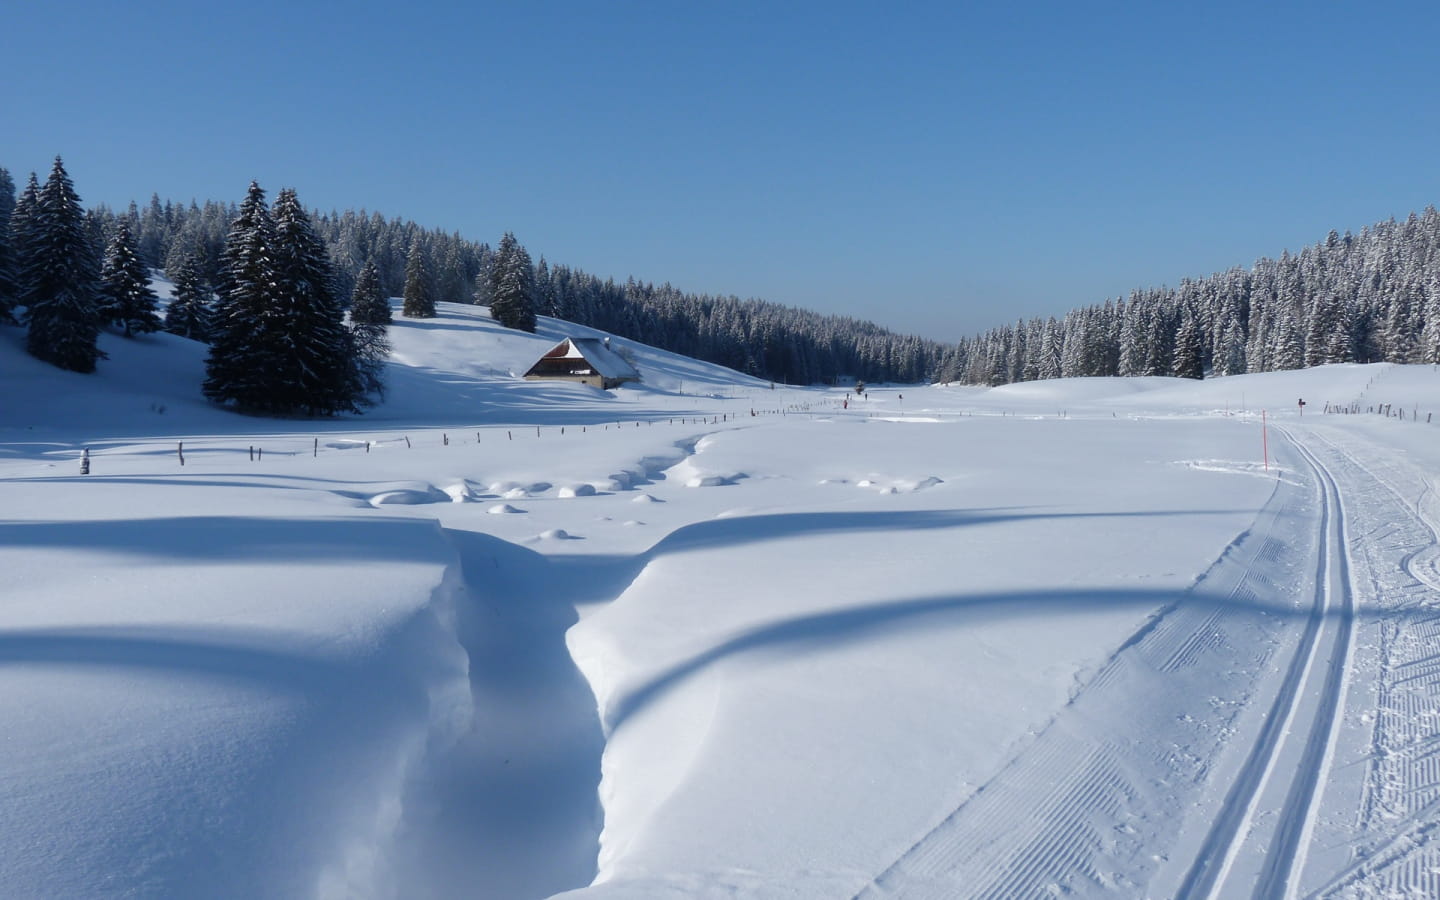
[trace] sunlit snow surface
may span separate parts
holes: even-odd
[[[516,378],[572,329],[544,318],[535,336],[499,330],[479,309],[443,304],[435,320],[396,320],[388,402],[366,416],[317,421],[255,419],[212,408],[199,397],[205,348],[171,336],[102,339],[110,358],[93,377],[58,372],[22,354],[23,332],[0,326],[0,818],[0,893],[9,896],[541,897],[754,896],[1173,895],[1185,882],[1255,737],[1296,634],[1319,522],[1314,475],[1283,433],[1373,463],[1340,486],[1381,478],[1426,523],[1440,444],[1440,376],[1428,367],[1355,366],[1211,380],[1079,379],[995,388],[878,386],[858,398],[840,389],[775,386],[627,342],[645,382],[612,392]],[[1367,773],[1388,674],[1361,631],[1326,768],[1362,773],[1320,794],[1307,834],[1351,849],[1296,862],[1300,885],[1311,891],[1421,882],[1344,881],[1360,847],[1394,853],[1366,823],[1396,810],[1397,828],[1425,823],[1424,803],[1377,796]],[[1326,403],[1405,406],[1407,416],[1321,416]],[[1431,553],[1407,557],[1423,592]],[[1367,513],[1346,507],[1357,533]]]

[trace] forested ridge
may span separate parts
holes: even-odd
[[[1146,288],[1056,317],[1024,319],[951,344],[891,332],[871,322],[816,313],[760,300],[692,293],[631,278],[621,283],[531,256],[509,233],[495,247],[375,212],[292,212],[323,246],[333,297],[352,299],[363,269],[371,271],[363,286],[366,297],[405,296],[405,315],[432,316],[435,300],[482,304],[507,325],[533,331],[535,313],[568,320],[768,379],[798,384],[825,383],[843,377],[895,382],[939,381],[991,385],[1058,377],[1171,375],[1192,378],[1291,369],[1336,362],[1440,363],[1440,214],[1431,206],[1420,213],[1366,227],[1358,234],[1332,232],[1313,246],[1170,287]],[[101,205],[84,212],[81,228],[93,256],[73,276],[90,279],[104,256],[106,285],[96,285],[97,322],[140,332],[158,327],[133,276],[137,263],[165,270],[178,287],[165,328],[208,341],[203,315],[226,283],[226,247],[244,207],[235,203],[175,204],[153,196],[148,204],[117,212]],[[41,192],[34,176],[17,203],[13,180],[0,168],[0,234],[0,322],[21,304],[14,286],[27,279],[20,239]],[[385,342],[363,337],[372,361]],[[82,351],[75,366],[94,368]]]
[[[894,333],[871,322],[820,314],[764,301],[692,293],[631,278],[621,283],[541,258],[533,264],[531,285],[534,312],[578,323],[771,380],[795,384],[826,383],[844,375],[869,381],[919,382],[933,378],[950,347],[942,342]],[[340,295],[348,297],[364,263],[373,261],[384,296],[402,296],[408,263],[417,251],[431,299],[492,306],[490,278],[500,247],[365,210],[323,213],[311,210],[311,223],[329,250]],[[119,213],[100,205],[89,213],[96,240],[103,240],[122,219],[131,221],[141,254],[156,267],[170,271],[188,254],[197,256],[202,277],[214,285],[226,235],[239,210],[233,203],[177,204],[153,196],[148,204]]]
[[[1428,206],[1422,213],[1369,226],[1357,234],[1332,232],[1323,240],[1296,253],[1260,259],[1250,269],[1236,268],[1204,278],[1182,281],[1178,287],[1137,290],[1125,297],[1074,310],[1060,318],[1022,320],[961,342],[941,364],[940,380],[993,385],[1055,377],[1172,375],[1192,378],[1285,370],[1339,362],[1440,363],[1440,213]]]

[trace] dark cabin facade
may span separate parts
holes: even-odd
[[[639,381],[640,373],[608,346],[609,341],[596,338],[568,338],[545,353],[523,376],[528,380],[558,380],[582,383],[607,390],[625,383]]]

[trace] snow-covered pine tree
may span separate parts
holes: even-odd
[[[1086,347],[1088,339],[1088,324],[1080,310],[1070,310],[1064,319],[1061,359],[1061,377],[1079,377],[1089,374],[1085,371]]]
[[[473,279],[473,291],[472,300],[475,305],[488,307],[491,303],[492,293],[492,275],[495,259],[495,252],[485,243],[481,243],[476,251],[477,273]]]
[[[1239,317],[1231,314],[1224,322],[1214,361],[1214,372],[1218,375],[1237,375],[1246,373],[1246,353],[1247,341]]]
[[[341,299],[335,294],[328,252],[316,234],[293,188],[279,191],[272,212],[275,230],[276,301],[286,322],[285,329],[291,353],[276,376],[273,391],[276,397],[286,398],[281,409],[322,416],[356,409],[356,401],[361,391],[353,344],[344,323]]]
[[[1132,295],[1130,302],[1126,304],[1121,325],[1119,345],[1118,375],[1125,377],[1137,377],[1145,374],[1147,351],[1146,340],[1147,330],[1144,308],[1137,295]]]
[[[1421,363],[1440,364],[1440,271],[1431,276],[1426,286],[1423,324],[1418,352]]]
[[[392,320],[390,306],[380,290],[378,271],[372,261],[367,261],[357,278],[350,309],[350,328],[364,393],[380,398],[384,392],[384,365],[389,355],[388,326]]]
[[[1303,337],[1303,332],[1299,320],[1292,310],[1287,308],[1281,311],[1275,323],[1273,346],[1269,353],[1269,366],[1267,371],[1278,371],[1298,369],[1306,366],[1306,347]]]
[[[19,304],[17,260],[11,235],[11,219],[16,206],[15,185],[9,172],[0,166],[0,323],[15,323],[14,309]]]
[[[492,290],[490,309],[491,317],[506,327],[533,333],[536,327],[536,318],[534,294],[534,273],[531,258],[523,246],[518,243],[513,233],[507,232],[502,239],[491,268]]]
[[[15,258],[15,299],[18,306],[27,308],[33,288],[27,281],[28,273],[24,262],[30,255],[30,249],[35,239],[35,219],[39,198],[39,185],[36,175],[32,170],[26,186],[19,195],[10,219],[10,242]]]
[[[1423,320],[1423,292],[1415,285],[1408,283],[1400,286],[1388,304],[1380,337],[1385,362],[1410,363],[1419,361],[1420,330]]]
[[[1328,291],[1316,294],[1311,303],[1306,323],[1303,366],[1310,367],[1338,361],[1329,357],[1329,337],[1339,324],[1338,300]]]
[[[375,324],[387,326],[392,322],[392,313],[389,303],[382,294],[377,267],[372,260],[365,263],[361,269],[357,278],[351,302],[350,318],[353,325],[366,324]]]
[[[221,258],[221,283],[212,323],[212,342],[206,365],[207,374],[202,391],[212,401],[254,411],[276,411],[272,372],[283,371],[289,347],[284,328],[288,324],[279,313],[275,297],[274,224],[266,204],[263,190],[253,180],[228,234]]]
[[[1172,365],[1172,374],[1179,378],[1203,379],[1202,338],[1197,316],[1190,306],[1185,306],[1181,315],[1181,322],[1176,334]]]
[[[99,310],[102,323],[122,326],[125,337],[131,337],[138,333],[150,333],[160,329],[161,323],[157,313],[158,299],[150,284],[148,267],[140,257],[129,217],[123,217],[118,220],[114,234],[107,248],[101,274]]]
[[[435,302],[426,257],[425,249],[418,233],[410,245],[405,267],[402,314],[411,318],[433,318],[436,314]]]
[[[558,312],[555,284],[548,264],[543,255],[536,266],[535,277],[535,305],[538,313],[549,316],[557,316]]]
[[[93,373],[98,359],[106,358],[97,345],[99,326],[97,299],[100,269],[86,229],[85,215],[59,155],[46,182],[39,191],[29,217],[19,277],[27,293],[27,352],[66,370]]]
[[[208,340],[211,311],[211,293],[201,278],[196,251],[192,250],[171,256],[174,261],[166,271],[173,284],[173,297],[166,310],[164,322],[165,331],[187,338],[203,341]]]
[[[1040,344],[1041,348],[1038,366],[1038,378],[1043,379],[1053,379],[1061,377],[1061,339],[1058,324],[1053,316],[1047,319],[1043,327]]]

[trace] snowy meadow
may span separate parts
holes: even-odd
[[[10,390],[0,412],[0,878],[8,896],[549,897],[1357,896],[1440,893],[1434,746],[1440,738],[1438,615],[1440,376],[1431,366],[1349,365],[1218,379],[1060,379],[989,389],[957,386],[785,387],[618,339],[644,381],[611,391],[517,377],[563,336],[599,334],[542,317],[535,336],[500,328],[477,307],[442,304],[436,319],[394,321],[387,402],[366,415],[317,420],[254,419],[213,408],[200,396],[205,347],[173,335],[103,336],[101,375],[63,373],[25,355],[19,330],[0,326],[0,364]]]

